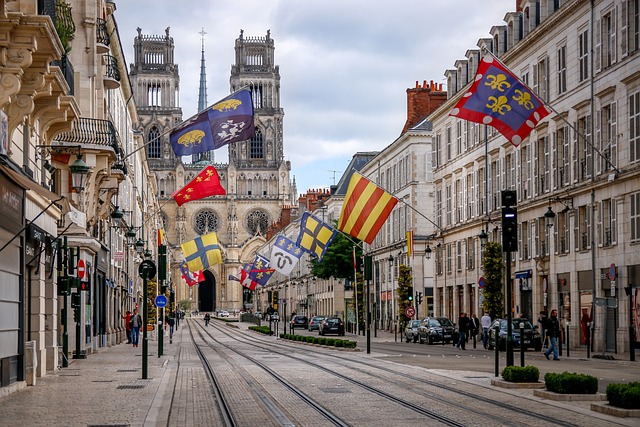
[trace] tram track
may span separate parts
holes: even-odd
[[[530,425],[538,425],[541,421],[553,425],[571,427],[576,427],[583,424],[571,422],[571,417],[562,417],[546,415],[539,412],[521,407],[516,403],[508,403],[494,397],[487,399],[486,395],[464,390],[457,386],[452,386],[445,383],[421,378],[414,378],[399,370],[388,367],[384,367],[359,359],[356,364],[352,358],[342,356],[337,352],[331,356],[332,366],[340,359],[342,367],[351,371],[355,371],[400,388],[408,389],[421,397],[456,407],[461,411],[470,412],[478,416],[486,417],[489,413],[491,421],[506,425],[513,424],[513,415],[517,415],[524,423],[525,418],[530,419]],[[423,415],[430,417],[440,417],[440,415],[379,389],[371,387],[367,384],[353,379],[351,375],[345,375],[332,368],[328,368],[317,363],[310,362],[305,358],[292,355],[290,350],[293,346],[299,351],[314,355],[319,353],[310,349],[305,349],[303,345],[283,342],[271,342],[265,343],[264,339],[242,333],[242,341],[251,342],[260,349],[307,364],[358,386]],[[235,339],[228,327],[215,327],[220,331]],[[496,410],[507,411],[513,414],[508,417],[498,415]],[[424,385],[437,389],[437,392],[424,391]],[[373,370],[394,376],[392,377],[372,372]],[[451,395],[456,395],[459,402],[452,401]],[[450,395],[445,395],[440,392],[446,390]],[[505,393],[509,398],[514,399],[514,397]],[[448,419],[439,421],[446,422],[452,421]]]

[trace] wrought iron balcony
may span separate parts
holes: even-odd
[[[68,53],[71,49],[71,41],[75,35],[76,27],[72,17],[72,9],[70,5],[63,0],[38,0],[38,13],[41,15],[48,15],[51,19],[66,53]]]
[[[64,145],[75,145],[82,144],[93,145],[103,147],[110,147],[116,154],[120,153],[120,150],[115,129],[111,121],[98,119],[80,117],[74,121],[71,131],[62,133],[55,140]]]
[[[104,85],[106,89],[116,89],[120,87],[120,82],[121,78],[120,73],[118,67],[118,63],[116,58],[110,55],[103,55],[105,68],[106,68],[104,78]]]
[[[60,68],[65,79],[70,88],[67,94],[73,96],[74,94],[74,69],[67,55],[63,55],[60,60],[54,60],[51,64]]]
[[[96,50],[98,54],[103,54],[109,52],[110,38],[107,29],[106,21],[100,18],[96,18]]]

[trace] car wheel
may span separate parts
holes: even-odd
[[[407,336],[405,336],[405,339],[406,343],[410,343],[411,342],[411,338]]]
[[[432,345],[433,343],[433,339],[430,335],[428,338],[428,341],[427,341],[429,345]]]

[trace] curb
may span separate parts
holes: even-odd
[[[502,380],[496,379],[491,379],[491,385],[503,388],[510,389],[540,389],[545,387],[544,382],[526,383],[520,383],[510,382]]]
[[[590,394],[566,394],[553,392],[546,390],[534,390],[532,395],[539,397],[550,400],[559,401],[607,401],[606,394],[602,393]]]
[[[614,407],[607,404],[592,403],[589,408],[593,411],[617,417],[624,418],[640,418],[640,409],[627,409]]]

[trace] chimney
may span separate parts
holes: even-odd
[[[402,135],[409,129],[417,124],[430,114],[447,100],[447,93],[442,91],[442,84],[435,83],[432,79],[428,85],[426,79],[421,86],[417,80],[415,88],[411,88],[407,89],[407,119],[402,131]]]

